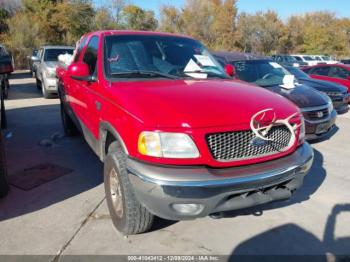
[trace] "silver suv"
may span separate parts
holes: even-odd
[[[58,64],[58,56],[62,54],[73,54],[74,47],[66,46],[43,46],[38,50],[37,57],[34,57],[33,61],[34,63],[36,83],[37,83],[37,88],[42,90],[43,96],[46,98],[51,98],[55,94],[57,94],[57,85],[56,72],[56,68]]]

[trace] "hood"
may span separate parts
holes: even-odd
[[[328,101],[326,97],[321,93],[305,85],[301,84],[292,89],[285,89],[279,86],[268,87],[266,88],[288,99],[301,108],[312,107],[322,106],[328,103]]]
[[[172,127],[199,128],[221,126],[249,125],[252,116],[259,111],[270,108],[274,109],[278,118],[285,118],[299,110],[294,105],[284,98],[262,88],[233,80],[159,80],[157,81],[123,82],[113,82],[108,89],[113,98],[122,109],[146,126],[153,127]]]
[[[347,92],[347,88],[341,85],[331,82],[321,80],[310,78],[305,78],[301,79],[298,79],[298,82],[302,84],[304,84],[313,88],[319,91],[326,92],[336,92],[345,93]]]
[[[43,62],[45,63],[46,67],[51,68],[56,68],[58,65],[58,61],[45,61],[47,62]]]

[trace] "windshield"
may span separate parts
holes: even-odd
[[[291,73],[297,78],[299,79],[300,77],[300,79],[305,78],[310,78],[310,76],[301,70],[297,68],[293,67],[287,67],[287,70]]]
[[[196,78],[200,79],[212,77],[221,78],[228,78],[222,67],[212,56],[203,45],[196,41],[188,38],[171,36],[149,35],[115,35],[105,37],[104,50],[104,67],[105,73],[108,78],[154,78],[158,77],[177,78]]]
[[[291,56],[285,56],[285,60],[289,62],[298,62],[296,58]]]
[[[75,49],[47,49],[45,50],[44,61],[58,61],[58,56],[62,54],[68,54],[72,55],[74,50]]]
[[[316,61],[313,59],[309,56],[303,56],[304,60],[309,61]]]
[[[231,63],[235,68],[236,74],[239,79],[248,82],[264,87],[279,85],[282,85],[285,75],[291,75],[288,71],[278,64],[272,61],[250,60],[244,61],[232,62]]]
[[[322,58],[324,61],[328,61],[332,59],[328,56],[322,56]]]

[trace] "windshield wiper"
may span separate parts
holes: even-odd
[[[194,71],[184,71],[183,74],[207,74],[208,76],[217,77],[224,79],[228,79],[229,77],[226,76],[221,74],[207,71],[196,70]]]
[[[162,77],[172,79],[178,79],[178,77],[169,74],[156,71],[152,71],[136,70],[132,70],[134,71],[117,72],[109,74],[113,77],[132,76],[140,76],[157,77]]]

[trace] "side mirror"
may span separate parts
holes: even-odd
[[[234,66],[230,64],[226,64],[224,68],[225,68],[225,72],[231,77],[233,77],[235,74],[235,70]]]
[[[34,62],[40,62],[40,58],[36,56],[31,56],[31,60]]]
[[[90,75],[90,73],[88,65],[82,62],[78,62],[76,63],[72,63],[72,64],[68,66],[68,70],[67,71],[71,78],[75,80],[82,81],[93,82],[97,81],[95,77]]]

